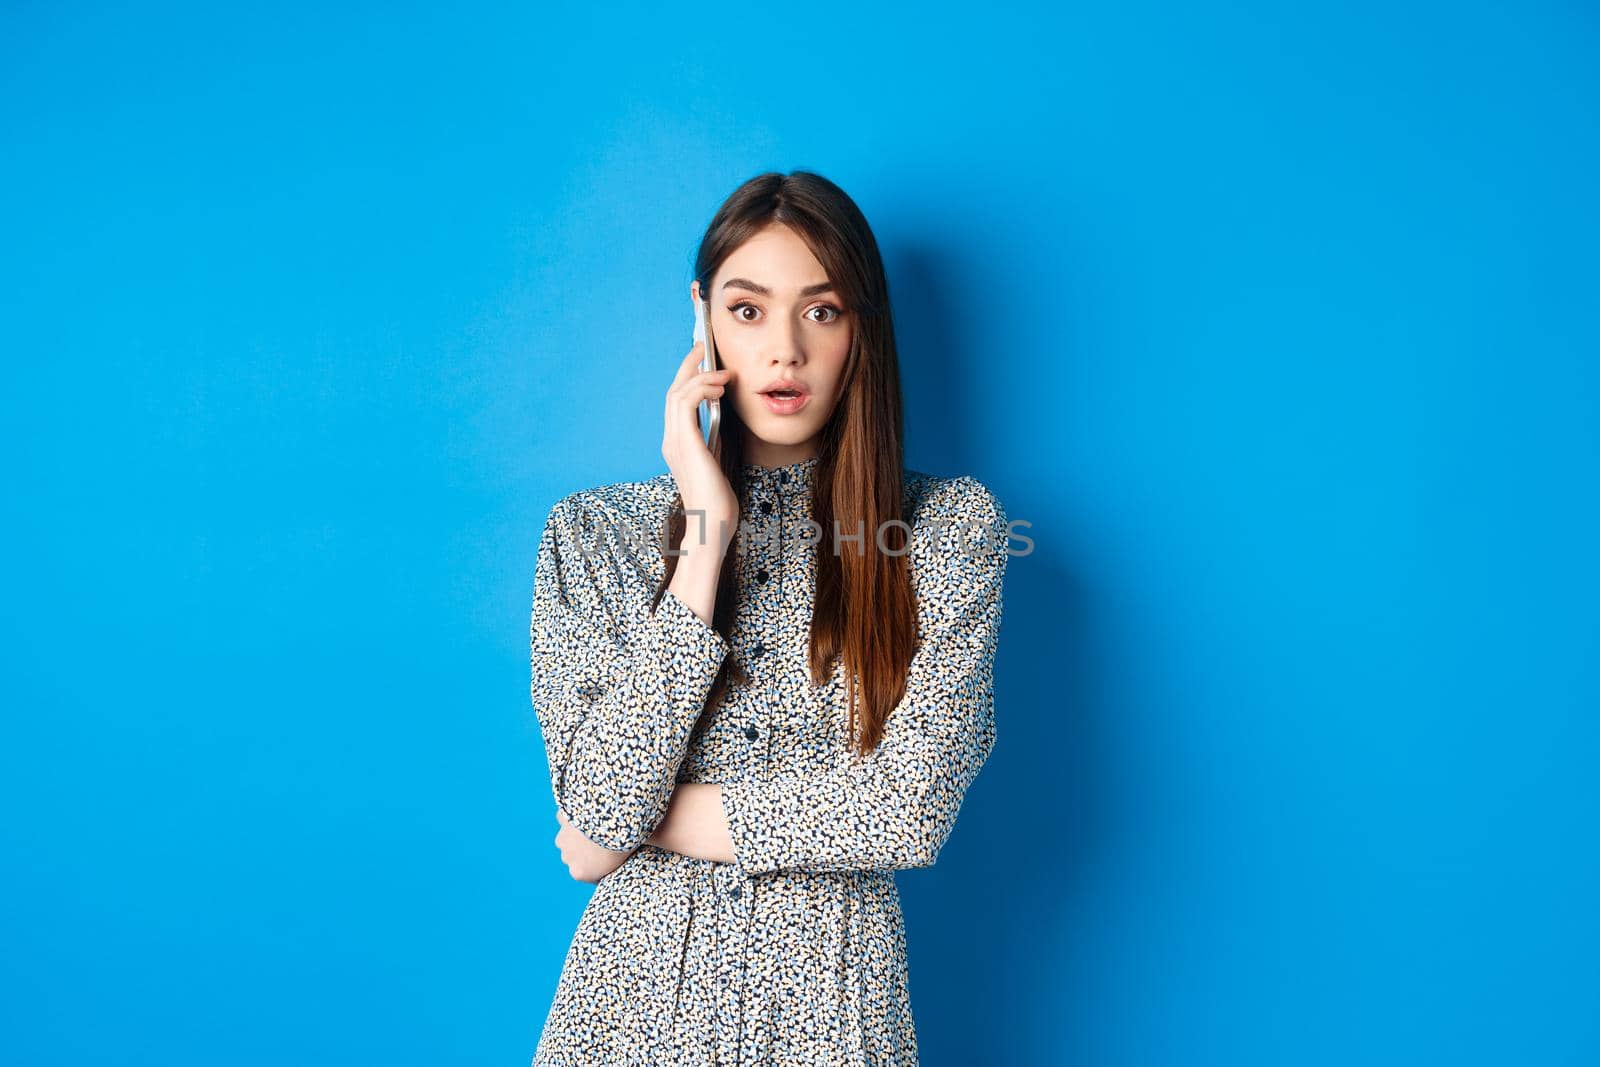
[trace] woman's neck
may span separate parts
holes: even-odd
[[[789,465],[817,457],[818,451],[815,439],[792,445],[775,444],[763,441],[747,440],[745,444],[743,461],[747,464],[768,468],[775,468]]]

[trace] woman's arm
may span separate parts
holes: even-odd
[[[735,862],[737,856],[722,807],[720,783],[681,783],[676,786],[665,817],[646,839],[646,843],[693,858],[728,863]]]
[[[730,645],[708,622],[724,546],[720,538],[687,536],[674,578],[653,611],[648,600],[655,583],[640,554],[655,549],[650,540],[607,519],[603,506],[578,492],[556,503],[547,520],[538,551],[530,626],[531,696],[545,744],[554,799],[580,833],[605,849],[626,852],[640,845],[664,814],[692,730]]]
[[[923,636],[911,665],[905,695],[889,716],[884,737],[869,757],[850,756],[850,765],[828,772],[680,786],[652,843],[698,858],[737,863],[751,874],[777,870],[875,870],[932,866],[952,830],[965,793],[988,757],[994,743],[993,664],[1002,612],[1009,525],[1001,504],[977,481],[964,477],[959,498],[951,507],[958,524],[937,532],[919,576],[919,609]],[[958,523],[971,522],[984,529],[983,541]]]

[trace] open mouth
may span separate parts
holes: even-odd
[[[764,389],[760,394],[768,411],[776,415],[785,416],[797,414],[809,404],[809,392],[803,388]]]

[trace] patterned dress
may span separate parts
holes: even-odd
[[[909,996],[905,929],[894,871],[932,865],[951,832],[964,796],[994,746],[992,680],[1008,548],[1008,522],[999,500],[976,479],[904,472],[905,502],[920,638],[902,702],[891,712],[877,750],[866,758],[848,750],[843,664],[824,686],[811,683],[806,660],[818,551],[810,497],[819,459],[776,467],[746,466],[736,553],[742,592],[728,640],[668,591],[651,612],[649,600],[664,573],[660,533],[677,488],[670,473],[576,492],[554,504],[539,543],[530,630],[532,700],[546,748],[554,799],[584,835],[609,849],[636,851],[597,884],[578,922],[532,1062],[535,1067],[789,1067],[793,1065],[915,1065],[919,1055]],[[678,782],[719,782],[737,862],[702,861],[646,844]],[[752,680],[729,688],[718,707],[703,708],[724,657],[732,654]],[[843,531],[840,551],[872,550],[871,537],[849,543]]]

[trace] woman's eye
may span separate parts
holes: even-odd
[[[812,320],[821,324],[830,324],[838,320],[842,314],[842,310],[832,305],[823,304],[811,309],[807,314],[819,311],[826,311],[829,317]],[[736,318],[745,322],[752,322],[755,318],[741,314],[745,310],[760,312],[759,308],[749,302],[742,302],[729,307],[728,311]]]

